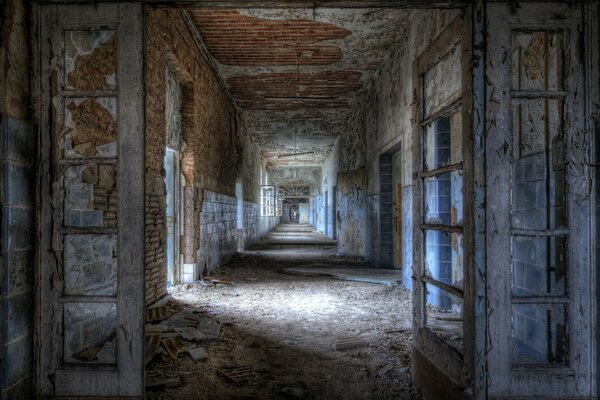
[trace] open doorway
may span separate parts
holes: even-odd
[[[166,214],[167,236],[166,256],[167,260],[167,285],[171,286],[179,282],[180,259],[179,238],[183,234],[181,221],[182,209],[182,187],[184,180],[181,176],[180,162],[181,158],[181,129],[182,125],[181,120],[182,92],[180,80],[167,68],[166,73],[166,103],[165,107],[166,115],[166,144],[164,162],[166,193]]]

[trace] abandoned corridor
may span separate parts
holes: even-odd
[[[249,398],[413,398],[455,400],[597,399],[600,394],[600,184],[600,63],[599,0],[505,0],[3,0],[0,15],[0,400],[55,399],[234,398],[239,395]]]
[[[372,267],[361,258],[336,256],[335,243],[322,243],[328,238],[307,225],[279,225],[257,244],[235,256],[231,261],[200,282],[175,286],[170,291],[169,311],[173,314],[183,309],[192,310],[204,319],[220,322],[221,332],[217,340],[199,342],[207,354],[205,359],[195,361],[184,353],[175,360],[157,355],[147,366],[149,385],[171,382],[172,388],[158,385],[148,391],[148,399],[188,399],[204,392],[207,399],[232,399],[249,398],[272,399],[295,398],[320,399],[420,399],[410,380],[410,344],[412,307],[409,292],[398,283],[399,274],[377,284],[334,279],[330,277],[297,275],[283,270],[296,267],[308,270],[359,271]],[[225,378],[220,374],[229,367],[248,368],[247,381],[237,382]],[[336,350],[336,341],[360,337],[360,342]]]

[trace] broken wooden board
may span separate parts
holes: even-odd
[[[334,347],[337,351],[350,349],[359,347],[363,347],[367,345],[367,341],[358,336],[354,336],[348,337],[339,338],[335,343]]]
[[[248,367],[236,365],[227,365],[218,370],[217,369],[218,374],[224,377],[234,383],[242,383],[247,381],[251,379],[254,375],[252,369]]]
[[[144,358],[145,364],[148,364],[152,359],[158,352],[160,346],[161,338],[161,333],[146,333],[146,341],[144,351]]]
[[[163,306],[159,307],[155,307],[147,309],[147,314],[146,318],[147,322],[153,322],[162,321],[168,318],[169,316],[168,308],[166,306]]]
[[[186,347],[179,337],[180,336],[175,336],[170,338],[164,338],[160,341],[161,345],[169,356],[169,357],[173,359],[177,359],[178,355],[186,349]]]
[[[173,377],[159,377],[149,378],[146,383],[146,389],[152,389],[172,387],[177,387],[182,385],[182,378],[178,375]]]

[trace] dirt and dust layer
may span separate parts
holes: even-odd
[[[237,255],[229,263],[193,285],[185,284],[170,288],[171,300],[159,310],[149,311],[149,322],[147,326],[147,398],[155,399],[420,399],[410,380],[411,308],[410,293],[399,284],[383,285],[335,280],[331,278],[287,275],[280,272],[281,268],[327,263],[333,266],[369,266],[360,259],[336,256],[334,246],[273,245],[265,242]]]

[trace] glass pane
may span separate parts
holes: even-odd
[[[64,236],[64,268],[65,272],[64,289],[66,295],[115,295],[117,286],[117,236],[108,234],[74,234]]]
[[[426,296],[426,327],[438,336],[451,347],[462,353],[463,351],[463,300],[433,285],[425,284]]]
[[[91,90],[98,90],[115,89],[117,85],[117,35],[115,31],[109,30],[88,30],[84,31],[73,31],[65,32],[65,87],[69,89]]]
[[[92,157],[107,158],[117,158],[117,98],[69,98],[65,100],[64,121],[64,131],[60,134],[64,139],[64,157],[71,158],[88,158]]]
[[[261,186],[261,216],[275,216],[275,186]]]
[[[462,83],[461,46],[458,45],[452,49],[424,74],[423,78],[424,90],[424,116],[425,118],[433,114],[460,97],[461,93]]]
[[[513,306],[512,315],[512,364],[542,364],[567,365],[567,339],[567,310],[565,305],[539,304],[522,304]]]
[[[425,223],[447,225],[460,226],[463,222],[463,196],[462,171],[452,171],[433,177],[425,178],[424,183],[425,213]]]
[[[96,303],[65,303],[64,308],[64,361],[68,363],[91,363],[116,364],[116,336],[117,318],[116,305],[111,303],[104,304]]]
[[[557,295],[566,295],[567,256],[566,252],[567,246],[565,237],[530,237],[520,236],[512,238],[512,294],[516,296]]]
[[[562,32],[549,32],[545,31],[529,32],[522,32],[514,31],[512,35],[512,88],[523,90],[562,90],[563,84],[563,36]]]
[[[64,226],[73,227],[117,227],[117,202],[116,173],[115,166],[90,164],[83,166],[74,166],[66,168],[63,175],[64,199]]]
[[[512,224],[514,228],[529,229],[554,229],[566,225],[565,202],[566,191],[564,169],[564,157],[562,127],[562,101],[554,99],[535,99],[523,101],[513,107],[513,131],[514,135],[513,174],[513,195]]]
[[[464,284],[463,269],[463,250],[462,235],[458,233],[452,233],[433,230],[425,231],[426,250],[425,261],[426,276],[427,275],[440,282],[462,289]]]
[[[455,164],[462,161],[462,118],[460,112],[455,111],[448,116],[444,116],[437,119],[425,127],[425,153],[424,157],[425,163],[425,170],[434,170],[451,164]]]

